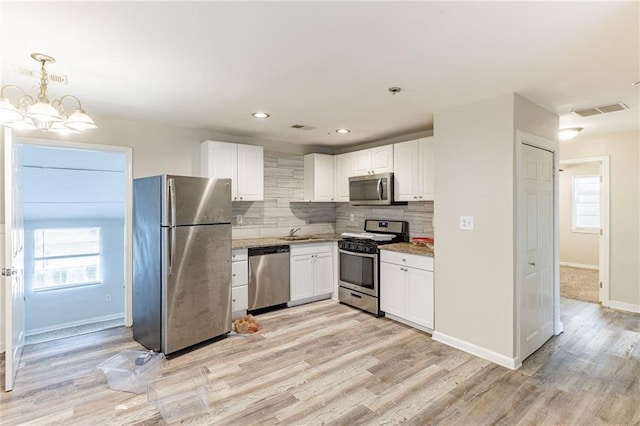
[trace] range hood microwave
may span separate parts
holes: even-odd
[[[350,204],[356,206],[361,206],[372,205],[376,206],[385,205],[406,205],[406,202],[394,202],[394,173],[385,173],[379,174],[359,176],[354,176],[349,178],[349,192]]]

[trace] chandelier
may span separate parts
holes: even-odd
[[[50,102],[47,93],[48,75],[45,69],[45,64],[56,62],[53,57],[38,53],[34,53],[30,56],[41,64],[40,88],[36,99],[29,95],[25,91],[14,85],[4,85],[0,90],[0,123],[15,129],[38,129],[44,131],[54,131],[66,133],[77,133],[84,130],[94,129],[98,127],[91,118],[84,111],[80,101],[77,97],[70,95],[65,95]],[[14,105],[5,95],[5,91],[13,90],[19,94]],[[74,101],[78,104],[70,115],[62,104],[68,100],[68,102]]]

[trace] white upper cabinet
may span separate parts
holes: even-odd
[[[335,189],[334,184],[334,159],[332,155],[318,154],[308,154],[304,156],[304,201],[329,202],[334,201],[335,197],[334,193]]]
[[[345,153],[345,154],[334,155],[334,171],[335,201],[342,202],[349,202],[349,178],[352,174],[353,168],[353,153]]]
[[[393,145],[384,145],[386,146],[377,147],[359,151],[353,152],[353,176],[384,173],[390,173],[394,171],[394,161],[393,163],[394,150]]]
[[[395,201],[423,201],[434,200],[434,141],[433,137],[429,137],[416,140],[399,143],[394,144],[394,195]]]
[[[202,177],[219,178],[232,178],[232,201],[260,201],[264,199],[263,155],[263,147],[258,146],[212,141],[201,142],[201,173]]]

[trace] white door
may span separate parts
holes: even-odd
[[[385,262],[380,262],[380,308],[383,312],[400,317],[405,317],[406,313],[406,275],[405,268],[398,265]]]
[[[5,129],[4,136],[5,201],[5,267],[2,272],[4,276],[5,286],[5,344],[6,348],[5,359],[5,391],[12,390],[24,344],[25,336],[25,311],[23,271],[24,259],[24,246],[22,203],[22,176],[21,145],[13,143],[10,129]]]
[[[434,272],[413,268],[407,268],[407,282],[407,308],[406,317],[408,320],[431,329],[434,329]]]
[[[553,153],[548,151],[523,144],[521,154],[522,158],[521,177],[521,208],[524,215],[522,224],[525,228],[524,245],[525,252],[521,258],[520,267],[521,298],[520,303],[520,351],[522,361],[543,345],[553,334],[553,286],[553,232],[554,192]]]
[[[310,255],[297,255],[290,257],[290,266],[291,270],[290,279],[290,298],[292,302],[312,297],[314,294],[314,290],[312,256]]]
[[[315,155],[315,173],[314,177],[315,191],[315,201],[324,201],[329,202],[334,200],[334,161],[333,156],[329,155],[317,154],[319,155]]]
[[[263,147],[249,145],[239,144],[237,153],[238,157],[237,173],[238,187],[238,199],[245,201],[262,201],[264,197]]]
[[[328,252],[315,254],[315,263],[314,267],[315,271],[315,282],[314,295],[325,295],[333,292],[333,258],[332,253]]]
[[[394,179],[394,197],[395,201],[409,201],[417,199],[418,176],[419,162],[421,159],[419,156],[419,142],[417,140],[394,144],[394,168],[395,172]]]

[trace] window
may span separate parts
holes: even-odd
[[[600,228],[600,178],[597,174],[587,176],[573,176],[572,228],[574,232],[599,232]]]
[[[34,275],[35,282],[34,287],[35,291],[98,283],[100,279],[100,257],[101,237],[100,228],[95,227],[86,228],[48,229],[34,229],[34,258],[35,262]]]

